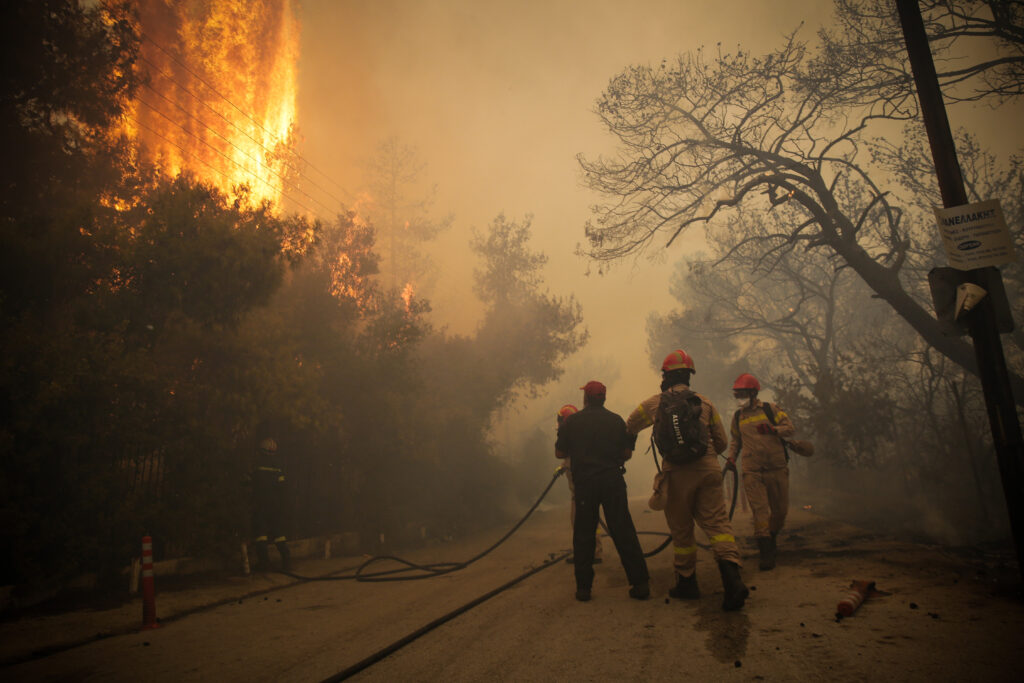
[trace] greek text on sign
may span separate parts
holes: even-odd
[[[948,208],[934,208],[936,222],[941,235],[949,266],[962,270],[967,270],[1010,263],[1017,260],[1012,240],[998,199]]]

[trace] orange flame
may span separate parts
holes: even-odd
[[[406,313],[411,313],[412,300],[414,296],[414,288],[411,282],[407,282],[402,290],[401,297],[404,302]]]
[[[290,0],[261,1],[257,0],[138,0],[139,20],[142,39],[138,64],[149,79],[139,91],[129,116],[128,132],[138,139],[142,156],[172,175],[185,170],[230,194],[240,183],[250,186],[252,200],[278,202],[298,173],[294,161],[299,29],[294,3]]]

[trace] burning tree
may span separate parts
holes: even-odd
[[[267,3],[242,0],[231,2],[142,0],[134,3],[140,44],[136,67],[142,82],[127,112],[126,129],[139,143],[143,158],[172,176],[186,169],[202,180],[230,194],[237,185],[248,185],[253,200],[280,203],[289,196],[300,202],[311,202],[299,185],[300,168],[294,155],[299,27],[291,1]]]

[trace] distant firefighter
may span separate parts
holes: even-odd
[[[759,570],[772,570],[776,564],[777,535],[784,525],[789,505],[789,481],[788,454],[782,439],[794,435],[795,429],[788,415],[776,405],[757,399],[760,384],[756,377],[745,372],[737,378],[733,386],[733,393],[739,405],[732,419],[728,461],[734,465],[737,458],[742,456],[743,486],[753,514],[755,535],[760,555]]]
[[[255,549],[257,558],[256,571],[268,571],[270,567],[268,546],[272,539],[279,552],[283,571],[291,571],[290,553],[285,532],[285,474],[282,456],[274,439],[265,437],[258,446],[255,465],[252,473],[253,495],[253,532],[255,536]]]
[[[570,464],[567,457],[563,462],[563,467],[566,471],[566,476],[571,494],[570,517],[570,523],[571,529],[575,529],[575,491]],[[573,404],[566,404],[561,407],[558,412],[556,417],[557,427],[560,428],[567,417],[578,412],[578,410]],[[597,564],[602,562],[603,549],[599,533],[595,535],[595,549],[593,563]],[[574,561],[571,555],[566,561],[570,563]]]

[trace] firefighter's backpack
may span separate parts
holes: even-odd
[[[684,464],[696,461],[706,454],[708,449],[709,429],[701,422],[702,408],[702,401],[696,393],[688,389],[680,391],[665,391],[661,394],[653,426],[653,439],[658,450],[664,459],[673,464]]]

